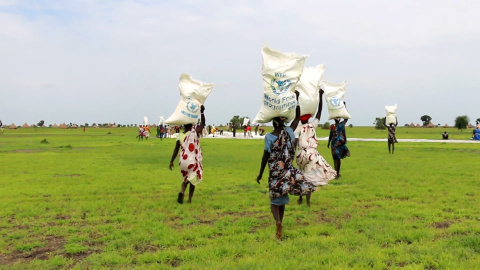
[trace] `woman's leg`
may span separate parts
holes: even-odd
[[[302,204],[303,202],[303,200],[302,195],[300,195],[298,200],[297,201],[298,204]]]
[[[394,144],[396,143],[392,143],[392,154],[394,154],[394,148],[395,150]]]
[[[281,233],[282,228],[282,224],[280,212],[280,206],[271,204],[271,211],[273,215],[276,222],[276,236],[279,240],[282,236],[282,231]],[[284,210],[284,205],[283,208]],[[283,218],[283,215],[282,216]]]
[[[388,141],[388,148],[390,154],[391,152],[391,143],[392,142]]]
[[[188,182],[186,183],[187,182],[182,182],[181,188],[181,192],[178,195],[178,197],[177,202],[181,204],[183,203],[184,196],[186,188],[188,184]]]
[[[337,173],[336,179],[340,178],[340,159],[334,159],[334,167]]]
[[[189,192],[189,196],[188,203],[191,203],[192,198],[195,190],[195,186],[190,183]]]
[[[310,207],[310,203],[311,193],[310,191],[306,196],[307,202],[307,206]]]

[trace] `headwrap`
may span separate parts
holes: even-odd
[[[306,114],[301,116],[300,115],[300,119],[302,122],[306,122],[311,118],[311,114]]]

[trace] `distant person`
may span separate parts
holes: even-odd
[[[337,173],[336,179],[339,179],[341,176],[340,172],[341,164],[341,159],[343,159],[350,156],[350,152],[347,146],[346,147],[347,142],[347,138],[345,130],[345,126],[348,120],[347,118],[340,122],[340,118],[334,119],[335,123],[335,130],[330,133],[329,142],[327,146],[328,148],[331,144],[331,149],[332,157],[334,161],[334,167]],[[344,103],[346,106],[345,102]]]
[[[149,137],[149,127],[150,126],[146,125],[144,127],[144,136],[147,141]]]
[[[236,127],[237,129],[236,124],[232,124],[232,131],[233,137],[236,137]]]
[[[473,133],[472,138],[474,140],[480,140],[480,127],[477,125],[475,129],[474,128],[472,135]]]
[[[3,135],[4,131],[4,129],[2,121],[0,119],[0,135]]]
[[[159,136],[162,141],[165,136],[166,138],[165,133],[165,127],[164,125],[160,125],[159,132]]]
[[[272,122],[274,129],[271,133],[266,134],[265,139],[265,143],[263,156],[261,162],[259,175],[257,177],[258,184],[262,178],[265,167],[268,161],[269,169],[269,175],[268,180],[271,211],[276,222],[276,235],[277,239],[282,239],[282,224],[285,210],[285,206],[289,201],[288,194],[295,195],[306,195],[316,190],[316,187],[306,181],[301,171],[293,167],[293,163],[295,152],[295,137],[292,129],[296,129],[299,121],[301,107],[297,106],[295,119],[289,127],[284,126],[286,118],[280,117],[275,117]],[[296,91],[297,97],[298,100],[298,91]]]
[[[257,135],[258,134],[259,124],[256,124],[255,127],[255,135]]]
[[[265,129],[261,128],[259,128],[259,135],[262,136],[265,134]]]
[[[138,139],[139,142],[140,140],[143,141],[144,133],[144,129],[142,125],[139,125],[138,133],[139,131],[139,133],[137,137]]]
[[[252,129],[250,125],[247,125],[246,129],[246,133],[248,137],[253,137],[251,130]]]
[[[388,125],[386,125],[386,118],[384,118],[384,120],[383,125],[387,128],[388,132],[388,141],[387,139],[389,153],[394,154],[395,144],[395,143],[399,143],[398,142],[395,135],[396,132],[396,128],[398,124],[398,121],[396,117],[396,122],[395,124],[391,123]]]
[[[449,134],[445,131],[442,135],[442,139],[444,140],[448,140],[449,138]]]
[[[205,126],[204,105],[201,105],[200,111],[201,113],[201,122],[196,128],[191,124],[184,125],[184,132],[177,135],[175,148],[174,149],[169,167],[170,171],[174,167],[173,163],[178,155],[181,148],[179,162],[179,166],[183,179],[181,187],[181,191],[178,195],[177,202],[183,204],[186,187],[190,184],[189,191],[188,203],[191,203],[195,188],[197,184],[201,183],[203,172],[202,161],[203,157],[199,141],[202,131]]]
[[[322,97],[324,92],[320,88],[319,95],[319,101],[318,110],[314,120],[310,123],[308,122],[311,117],[310,113],[299,117],[302,125],[298,126],[295,132],[295,135],[298,141],[296,151],[296,160],[298,168],[302,171],[307,181],[318,187],[327,185],[329,181],[335,178],[337,174],[336,172],[319,153],[317,150],[318,143],[316,137],[316,129],[318,126],[320,120],[323,102]],[[310,200],[311,194],[307,194],[306,196],[308,208],[310,206]],[[301,194],[298,200],[298,204],[302,204],[302,197]]]

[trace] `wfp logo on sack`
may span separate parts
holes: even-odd
[[[189,100],[187,101],[187,105],[186,107],[189,112],[193,113],[197,113],[199,110],[200,105],[199,107],[195,102],[193,102]],[[192,98],[187,98],[190,99]]]
[[[274,93],[277,95],[279,95],[283,94],[288,91],[292,83],[290,82],[292,81],[288,79],[284,80],[276,80],[275,78],[273,79],[272,79],[270,84]]]
[[[329,101],[329,102],[333,107],[337,107],[341,105],[341,99],[339,97],[335,96],[333,96]]]

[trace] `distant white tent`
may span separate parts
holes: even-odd
[[[159,124],[157,125],[164,125],[164,120],[165,122],[164,117],[165,116],[159,116]]]
[[[149,125],[148,118],[145,116],[143,121],[143,125]]]

